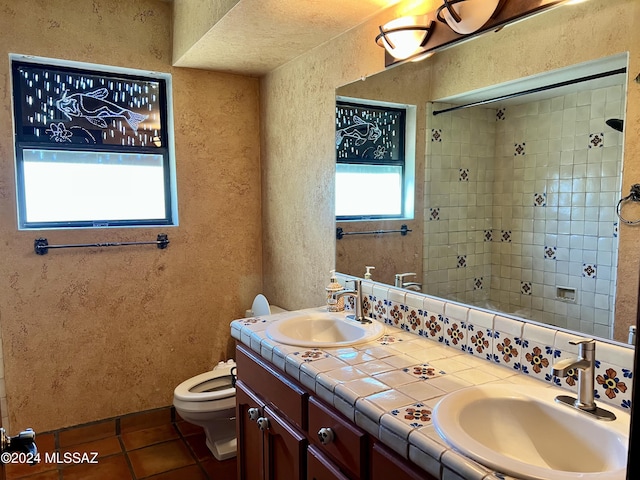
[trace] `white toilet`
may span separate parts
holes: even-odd
[[[191,378],[183,382],[175,388],[173,404],[180,417],[188,422],[202,427],[206,435],[206,444],[217,460],[224,460],[235,456],[237,450],[235,412],[235,388],[233,384],[236,364],[232,358],[226,362],[219,362],[214,369]],[[251,310],[247,310],[247,317],[268,315],[285,311],[280,308],[269,304],[265,296],[260,294],[255,297]]]
[[[208,448],[219,461],[234,457],[236,452],[235,391],[232,381],[236,363],[231,359],[226,362],[221,362],[211,371],[200,374],[183,382],[175,388],[173,404],[180,417],[192,424],[199,425],[204,429]]]

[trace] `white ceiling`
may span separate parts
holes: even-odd
[[[178,58],[172,59],[175,66],[234,72],[249,75],[259,76],[271,71],[302,54],[360,24],[400,0],[240,0],[214,24]],[[194,18],[192,23],[183,19],[174,25],[174,36],[182,33],[176,29],[187,28],[199,20]]]

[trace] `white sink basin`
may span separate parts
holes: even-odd
[[[276,321],[267,327],[266,333],[269,338],[280,343],[305,347],[324,347],[347,346],[374,340],[384,334],[385,330],[384,325],[377,321],[367,324],[361,324],[355,320],[346,318],[344,314],[324,312],[312,312]]]
[[[600,407],[614,412],[617,418],[613,421],[598,420],[569,406],[559,404],[553,400],[559,391],[543,387],[495,384],[471,387],[456,391],[444,397],[434,408],[433,421],[439,435],[457,451],[496,471],[527,480],[566,480],[573,479],[624,480],[626,475],[629,423],[629,415],[625,412],[601,403]]]

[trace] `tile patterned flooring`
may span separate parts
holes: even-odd
[[[200,427],[188,423],[179,418],[173,409],[166,408],[44,434],[37,434],[36,441],[42,462],[34,466],[19,464],[4,464],[4,480],[138,480],[142,479],[157,480],[232,480],[236,478],[236,458],[220,462],[214,458],[206,446],[204,433]],[[98,452],[96,463],[64,463],[65,459],[81,458],[86,453],[85,460],[92,457],[91,452]],[[53,452],[60,452],[54,457]]]

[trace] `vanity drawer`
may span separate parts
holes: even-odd
[[[308,393],[290,379],[267,363],[260,357],[243,345],[237,345],[236,352],[237,375],[242,382],[260,395],[266,402],[276,405],[278,409],[301,429],[306,430]]]
[[[358,428],[340,414],[326,405],[320,400],[314,397],[309,397],[309,432],[310,441],[315,445],[351,476],[357,478],[366,478],[366,472],[367,468],[366,459],[368,444],[368,437],[366,433]],[[330,429],[333,438],[323,444],[320,439],[320,433],[321,429]]]

